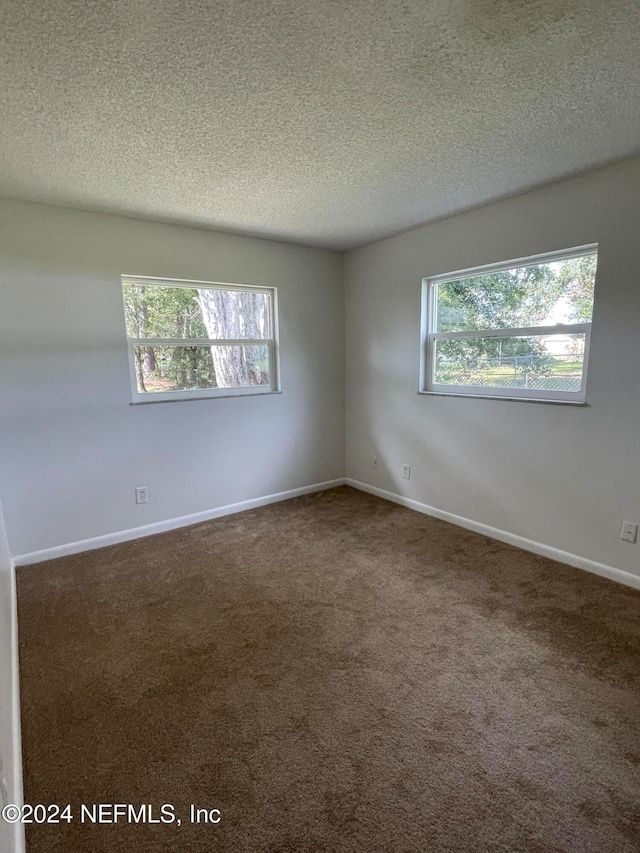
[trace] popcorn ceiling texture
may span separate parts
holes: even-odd
[[[434,0],[279,0],[244,2],[145,0],[4,0],[0,6],[0,195],[230,230],[341,249],[353,247],[412,226],[637,152],[640,143],[639,0]]]

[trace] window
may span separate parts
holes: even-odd
[[[598,247],[591,245],[559,252],[427,278],[423,282],[422,325],[421,392],[501,398],[583,403],[585,399],[589,345]]]
[[[275,289],[215,283],[122,276],[122,282],[133,397],[133,402],[144,402],[222,396],[272,393],[278,391],[277,308]]]

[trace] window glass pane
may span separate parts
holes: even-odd
[[[247,346],[220,345],[210,347],[205,345],[184,347],[173,346],[134,346],[134,353],[138,393],[157,393],[170,391],[269,386],[271,381],[269,358],[269,347],[265,345]]]
[[[272,337],[269,326],[270,310],[270,293],[249,291],[229,291],[207,288],[170,287],[124,282],[123,287],[127,332],[130,338],[165,338],[266,339]]]
[[[583,369],[585,334],[559,334],[545,336],[474,338],[435,341],[435,359],[434,384],[494,388],[530,389],[534,390],[580,392]]]
[[[198,290],[204,322],[207,329],[209,338],[222,339],[266,339],[272,336],[269,326],[270,308],[270,294],[250,291],[224,291],[212,289]]]
[[[162,287],[143,284],[124,283],[123,288],[128,336],[134,338],[208,338],[199,301],[198,290],[178,287]]]
[[[435,331],[442,332],[482,329],[499,329],[586,322],[591,322],[597,257],[595,253],[576,258],[554,261],[481,274],[467,278],[435,285],[436,313]]]

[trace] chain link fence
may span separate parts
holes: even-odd
[[[574,354],[563,356],[553,356],[533,354],[492,358],[475,358],[463,363],[456,360],[439,359],[436,368],[436,384],[508,388],[528,388],[534,390],[580,391],[582,381],[583,356]]]

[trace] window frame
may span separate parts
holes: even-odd
[[[492,264],[483,265],[447,273],[424,277],[422,281],[419,393],[423,394],[566,404],[585,406],[586,402],[587,381],[592,322],[499,329],[466,330],[455,332],[435,332],[437,305],[437,285],[525,266],[533,266],[591,255],[598,255],[598,242],[572,248],[549,252]],[[487,386],[448,385],[435,383],[435,343],[439,340],[445,340],[550,335],[584,333],[584,353],[581,386],[579,391],[558,391],[523,388],[495,388]]]
[[[270,337],[262,339],[160,338],[130,338],[125,324],[132,398],[132,405],[183,401],[187,400],[255,396],[281,393],[280,380],[278,309],[278,295],[276,287],[248,285],[233,283],[178,279],[150,276],[121,274],[121,285],[123,308],[126,312],[124,289],[125,283],[170,288],[203,289],[260,293],[269,294],[269,323]],[[242,386],[233,388],[180,389],[158,392],[139,392],[138,388],[135,355],[135,346],[182,346],[186,347],[201,346],[267,346],[269,354],[270,384],[262,386]]]

